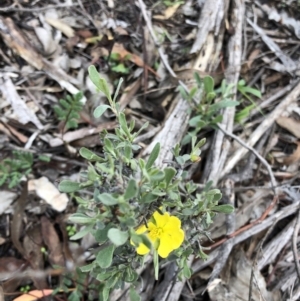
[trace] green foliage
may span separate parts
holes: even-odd
[[[199,131],[205,127],[210,127],[214,128],[218,123],[222,121],[222,116],[220,110],[227,107],[237,106],[240,103],[231,99],[231,94],[232,85],[226,85],[224,80],[219,91],[215,90],[214,85],[214,80],[211,76],[206,76],[202,80],[196,72],[194,75],[196,82],[196,86],[187,93],[182,87],[178,87],[183,97],[189,101],[191,105],[195,112],[194,116],[189,120],[189,125],[193,130],[188,133],[183,140],[182,144],[186,144],[190,142],[192,137],[197,135]],[[196,99],[202,100],[196,104],[193,100]]]
[[[244,80],[240,80],[237,85],[237,89],[242,95],[244,100],[249,100],[251,104],[246,106],[242,109],[237,112],[235,116],[235,122],[240,123],[242,124],[244,119],[246,119],[249,115],[252,109],[256,107],[256,105],[254,101],[251,96],[254,96],[258,98],[261,98],[261,92],[258,90],[251,87],[247,86],[245,81]],[[262,111],[259,112],[263,115]]]
[[[72,275],[72,273],[68,273],[64,274],[60,282],[60,286],[55,289],[52,294],[55,295],[61,292],[68,293],[69,293],[68,298],[69,301],[79,301],[83,299],[83,294],[85,290],[92,291],[90,290],[94,289],[90,284],[90,286],[87,290],[86,283],[86,279],[87,275],[78,268],[77,267],[75,271]]]
[[[135,154],[140,148],[134,141],[141,131],[147,127],[146,124],[136,133],[134,120],[128,123],[125,114],[121,112],[116,101],[116,95],[112,98],[105,80],[98,73],[95,67],[91,66],[89,70],[89,76],[98,89],[106,95],[109,105],[101,106],[95,109],[98,116],[108,109],[115,114],[118,125],[113,133],[102,132],[103,154],[96,154],[85,148],[80,149],[80,155],[90,162],[88,169],[84,172],[80,183],[62,181],[59,187],[62,192],[71,192],[79,204],[77,212],[70,217],[71,223],[83,225],[71,239],[79,239],[88,233],[92,234],[99,245],[99,249],[95,253],[95,260],[80,268],[82,272],[88,273],[100,281],[101,300],[108,300],[110,292],[114,289],[121,288],[127,283],[135,284],[138,279],[137,268],[143,265],[144,257],[137,254],[133,244],[138,245],[142,243],[154,251],[154,259],[155,277],[158,278],[159,268],[159,260],[157,252],[146,235],[136,233],[137,228],[148,222],[155,211],[167,210],[180,219],[185,233],[185,242],[170,255],[183,272],[182,277],[188,277],[192,274],[187,265],[187,259],[192,253],[202,258],[206,256],[199,242],[203,234],[212,221],[217,212],[230,212],[234,209],[217,205],[222,195],[218,189],[212,189],[210,182],[201,192],[196,184],[186,180],[184,167],[200,159],[201,149],[206,140],[197,141],[196,135],[191,138],[191,150],[189,154],[182,155],[179,144],[172,151],[176,160],[170,166],[163,168],[156,167],[155,163],[160,151],[160,145],[156,144],[147,160],[135,158]],[[207,101],[213,97],[212,83],[209,78],[205,83],[209,92],[206,96]],[[130,296],[131,300],[140,300],[135,292],[131,287]],[[89,194],[80,192],[83,188],[89,190]]]
[[[79,113],[82,111],[83,105],[81,101],[83,97],[82,91],[72,96],[68,95],[67,95],[66,99],[61,99],[59,100],[59,104],[54,106],[54,110],[59,120],[63,121],[65,124],[66,129],[77,128],[78,126],[78,121],[80,117]]]
[[[28,285],[24,286],[23,285],[20,289],[20,292],[24,293],[28,293],[30,289],[30,286]]]
[[[208,127],[215,128],[218,123],[222,121],[222,115],[220,110],[229,107],[239,106],[241,102],[232,100],[231,92],[234,84],[226,84],[225,80],[222,81],[220,88],[215,89],[214,84],[214,80],[211,76],[206,76],[202,80],[196,72],[194,75],[196,82],[196,86],[191,89],[188,94],[181,86],[179,89],[183,97],[189,101],[195,112],[194,116],[189,121],[189,125],[193,130],[188,133],[183,140],[182,145],[186,144],[190,142],[192,137],[197,135],[201,129]],[[259,91],[246,85],[245,80],[240,80],[237,86],[237,90],[242,94],[243,98],[248,100],[252,103],[238,112],[235,117],[235,121],[241,123],[243,119],[247,117],[251,111],[256,105],[251,96],[251,95],[260,98],[261,94]],[[202,100],[196,104],[193,100],[196,99]]]
[[[31,172],[33,161],[33,157],[32,153],[19,151],[13,151],[11,158],[4,159],[0,164],[0,187],[7,182],[9,188],[13,188],[18,185],[22,178],[22,177],[27,175]]]
[[[169,6],[180,5],[185,3],[184,1],[180,0],[165,0],[163,1],[164,5]]]

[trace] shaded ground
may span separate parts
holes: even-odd
[[[300,295],[298,262],[299,196],[300,125],[299,121],[300,69],[300,9],[298,1],[258,1],[243,3],[239,1],[113,1],[3,1],[0,5],[0,185],[0,277],[5,300],[12,300],[19,295],[21,289],[38,290],[65,287],[67,292],[56,295],[53,299],[66,301],[75,288],[82,285],[92,298],[97,298],[91,286],[94,282],[84,276],[69,272],[66,277],[60,277],[67,272],[54,266],[65,266],[70,270],[88,261],[87,251],[96,244],[90,237],[72,243],[69,239],[77,229],[68,223],[68,215],[76,211],[75,202],[57,190],[57,184],[64,178],[79,179],[79,173],[88,166],[78,153],[81,145],[101,153],[100,131],[114,129],[114,117],[106,114],[100,120],[93,117],[93,110],[106,100],[96,90],[87,76],[87,67],[94,64],[109,84],[113,93],[121,76],[124,80],[119,100],[126,113],[127,118],[135,120],[139,127],[147,121],[151,124],[138,141],[142,148],[141,156],[146,156],[154,142],[162,142],[162,152],[158,165],[171,158],[170,148],[185,139],[191,115],[188,104],[177,91],[179,84],[190,90],[195,85],[194,74],[213,76],[217,88],[224,78],[232,87],[229,97],[240,102],[238,106],[223,109],[220,127],[204,127],[197,135],[208,138],[199,162],[189,168],[191,178],[200,185],[210,180],[224,192],[223,202],[232,204],[237,208],[234,214],[218,217],[211,230],[212,242],[204,238],[201,244],[210,248],[208,260],[190,259],[194,273],[189,281],[172,282],[172,266],[166,267],[158,283],[153,280],[151,266],[141,275],[144,285],[141,289],[142,300],[248,300],[249,286],[253,287],[252,300],[298,300]],[[78,127],[73,127],[60,120],[54,109],[63,98],[83,91],[82,106]],[[110,300],[129,300],[128,296],[115,291]],[[254,278],[249,278],[254,266]]]

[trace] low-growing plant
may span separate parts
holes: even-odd
[[[245,80],[240,80],[237,86],[237,90],[242,94],[243,98],[241,102],[242,103],[244,98],[245,99],[251,102],[250,103],[250,104],[245,106],[244,108],[238,111],[235,115],[235,122],[242,124],[244,120],[248,117],[252,109],[253,109],[258,106],[257,105],[252,98],[252,96],[258,97],[256,98],[261,98],[261,92],[258,90],[254,88],[247,86]],[[259,112],[263,115],[262,111]]]
[[[3,160],[0,164],[0,187],[6,183],[10,183],[8,185],[9,188],[13,188],[17,186],[21,180],[23,176],[27,175],[31,172],[33,163],[33,154],[29,152],[17,151],[13,151],[12,156]]]
[[[191,141],[191,137],[195,136],[205,127],[216,128],[218,123],[222,121],[222,116],[219,110],[228,107],[238,106],[239,102],[232,100],[231,93],[232,85],[226,85],[225,81],[222,82],[220,89],[216,92],[214,85],[214,79],[210,76],[205,76],[203,79],[195,72],[194,77],[196,81],[196,86],[192,88],[188,93],[179,85],[179,89],[183,98],[190,102],[191,108],[194,112],[193,117],[189,121],[189,125],[192,129],[184,138],[182,144],[186,144]],[[218,101],[214,100],[218,97]]]
[[[78,211],[70,217],[70,221],[75,224],[81,225],[81,229],[69,239],[77,240],[90,233],[94,236],[99,245],[94,258],[88,265],[79,268],[83,272],[89,273],[100,282],[100,300],[107,301],[112,289],[123,288],[125,283],[131,283],[130,291],[131,301],[141,300],[134,289],[139,277],[137,270],[143,265],[147,254],[152,254],[155,274],[155,278],[158,279],[160,261],[171,261],[176,262],[178,269],[178,278],[190,277],[192,273],[191,269],[188,265],[188,259],[191,254],[203,258],[207,257],[200,242],[202,237],[208,234],[206,230],[218,212],[231,213],[234,207],[227,205],[217,205],[222,196],[220,190],[212,188],[212,183],[207,183],[204,189],[200,190],[197,184],[187,180],[187,174],[184,167],[200,160],[201,148],[206,140],[197,141],[196,135],[191,137],[191,152],[187,154],[181,154],[180,144],[173,147],[174,162],[170,162],[169,166],[162,168],[156,167],[155,163],[160,151],[160,143],[156,144],[148,158],[144,159],[134,157],[141,147],[134,140],[147,127],[147,123],[136,132],[133,119],[128,123],[116,100],[121,80],[112,99],[106,82],[100,76],[95,67],[91,66],[89,70],[89,76],[99,91],[103,92],[106,96],[109,104],[100,106],[95,109],[94,116],[99,117],[107,110],[111,110],[115,114],[118,125],[114,133],[102,132],[101,137],[103,144],[103,150],[101,154],[97,154],[86,148],[80,148],[80,155],[89,162],[88,169],[82,173],[82,179],[80,183],[65,180],[60,183],[59,187],[62,192],[72,193],[78,204]]]
[[[240,110],[235,117],[235,121],[241,123],[250,113],[250,112],[256,105],[251,96],[261,97],[260,91],[251,87],[247,86],[245,80],[240,80],[237,86],[237,90],[241,93],[243,97],[242,101],[238,101],[232,100],[232,92],[233,84],[226,84],[225,80],[222,81],[221,86],[216,90],[214,80],[211,76],[205,76],[202,80],[196,72],[194,75],[196,82],[196,86],[192,88],[188,93],[180,85],[179,89],[183,98],[190,102],[191,106],[195,112],[193,117],[189,121],[189,126],[193,129],[184,138],[182,144],[186,144],[190,142],[192,137],[197,135],[204,127],[217,128],[217,124],[222,121],[222,115],[219,111],[224,108],[238,106],[245,99],[249,100],[251,104]],[[201,100],[195,102],[195,99]]]
[[[79,113],[82,111],[83,105],[81,101],[83,97],[83,93],[81,92],[80,92],[72,96],[68,95],[67,95],[66,99],[60,99],[58,104],[54,106],[54,110],[59,120],[64,122],[64,126],[66,129],[77,128],[78,126],[78,122],[80,117]]]

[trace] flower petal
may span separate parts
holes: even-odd
[[[166,258],[174,249],[172,245],[172,239],[170,235],[166,234],[162,234],[160,238],[160,243],[158,249],[158,253],[162,258]]]
[[[150,249],[145,245],[141,243],[140,244],[138,248],[136,248],[136,252],[140,255],[144,255],[148,253],[149,253]]]
[[[148,229],[147,228],[145,225],[140,226],[136,231],[135,230],[136,234],[142,234],[146,232],[147,232]]]
[[[176,229],[180,229],[181,227],[181,220],[175,216],[170,216],[170,217],[167,224],[164,227],[164,231],[167,231],[171,233]]]
[[[170,216],[168,212],[166,212],[162,215],[157,211],[155,212],[154,212],[153,216],[156,222],[156,226],[159,228],[163,228],[168,222],[170,218]]]
[[[180,247],[181,243],[182,244],[184,240],[184,231],[182,229],[178,229],[176,232],[172,233],[171,240],[172,238],[172,246],[174,250]]]

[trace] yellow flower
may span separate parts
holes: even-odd
[[[181,227],[181,220],[174,216],[170,216],[168,212],[167,212],[162,215],[158,212],[155,212],[150,220],[147,224],[148,228],[144,225],[138,228],[136,231],[137,234],[143,234],[147,235],[153,246],[157,249],[158,253],[162,258],[166,258],[172,251],[180,247],[183,242],[184,238],[184,233]],[[150,251],[148,247],[144,244],[140,243],[136,250],[139,255],[145,255]]]

